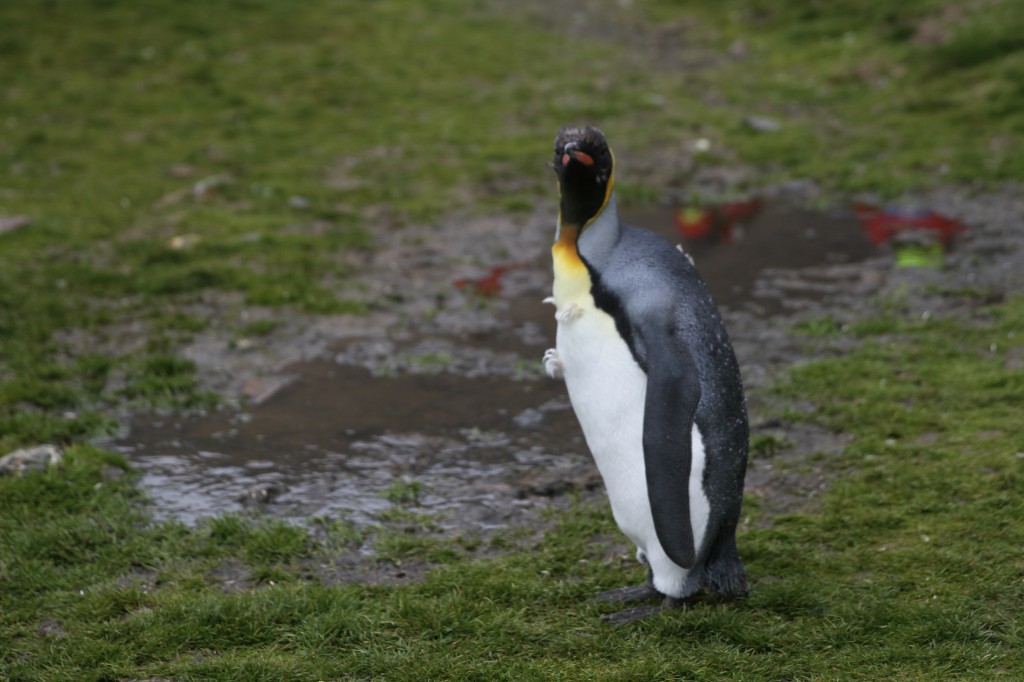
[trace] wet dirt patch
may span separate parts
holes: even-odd
[[[418,506],[440,516],[443,527],[483,530],[503,527],[545,499],[574,489],[594,487],[595,474],[561,384],[543,376],[539,358],[554,339],[553,309],[540,303],[550,285],[542,236],[531,239],[535,253],[517,254],[516,266],[494,265],[491,254],[439,249],[440,239],[413,253],[400,244],[416,238],[404,233],[378,253],[373,288],[403,292],[405,300],[389,320],[353,321],[353,331],[366,337],[329,348],[325,341],[314,358],[259,372],[241,387],[248,405],[203,416],[137,416],[119,447],[142,472],[142,483],[160,512],[192,523],[205,516],[254,507],[297,520],[320,516],[340,517],[364,526],[392,506],[387,493],[395,481],[416,481],[425,491]],[[852,222],[781,205],[769,207],[727,246],[694,240],[688,246],[722,304],[750,316],[793,305],[798,287],[783,284],[799,276],[774,277],[775,288],[754,292],[760,272],[770,264],[796,266],[861,258],[864,238]],[[268,356],[208,334],[192,345],[192,356],[224,371],[224,355],[266,361]],[[674,239],[671,211],[626,212],[627,220],[649,225]],[[304,354],[317,349],[308,330],[295,345]],[[829,292],[820,287],[805,287],[798,292],[814,302]],[[423,283],[413,290],[402,284],[403,277]],[[532,225],[531,233],[542,235],[550,230]],[[488,288],[464,286],[484,280]]]
[[[396,482],[414,482],[423,489],[415,505],[421,511],[439,514],[440,525],[485,530],[508,525],[510,517],[531,504],[522,491],[534,488],[537,469],[564,477],[587,462],[567,401],[555,381],[521,380],[499,375],[470,377],[447,371],[412,372],[376,377],[366,368],[339,363],[336,358],[292,365],[295,381],[264,402],[242,412],[223,412],[201,417],[163,419],[139,418],[122,448],[142,471],[142,484],[160,511],[186,521],[253,506],[290,518],[331,517],[366,525],[393,505],[388,496]]]
[[[768,317],[819,302],[840,290],[849,288],[850,280],[857,278],[863,269],[859,263],[880,254],[853,215],[844,210],[817,211],[795,204],[779,201],[760,202],[756,212],[748,217],[710,228],[699,236],[688,238],[680,233],[679,207],[662,207],[623,211],[623,217],[628,222],[654,230],[683,245],[707,282],[718,305],[729,310],[745,311],[761,317]]]
[[[396,500],[394,486],[416,484],[415,511],[430,514],[441,534],[482,533],[538,521],[537,510],[566,501],[568,491],[601,496],[601,486],[561,384],[542,375],[540,357],[554,339],[553,309],[541,303],[550,288],[548,255],[553,209],[522,218],[455,219],[386,235],[366,257],[363,293],[391,303],[362,318],[289,318],[257,345],[241,349],[214,329],[188,349],[208,381],[238,401],[219,412],[197,416],[136,415],[117,446],[131,458],[158,513],[190,522],[219,513],[251,509],[301,522],[329,516],[364,527],[409,502]],[[942,293],[960,287],[1008,291],[1021,284],[1020,221],[1008,196],[928,202],[973,226],[938,269],[897,268],[894,253],[871,243],[850,209],[819,211],[767,198],[758,214],[736,226],[729,240],[691,239],[686,245],[721,306],[745,377],[754,439],[768,436],[786,444],[770,457],[752,456],[746,493],[758,500],[756,524],[769,523],[774,514],[811,510],[835,472],[828,462],[847,445],[847,437],[803,422],[787,422],[778,416],[807,406],[783,405],[767,390],[787,368],[822,353],[844,352],[833,343],[823,350],[793,330],[798,323],[827,317],[840,325],[871,313],[893,291],[913,310],[969,312],[972,299]],[[626,211],[625,217],[681,242],[672,207]],[[485,290],[466,284],[487,281]]]

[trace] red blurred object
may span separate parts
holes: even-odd
[[[502,279],[507,272],[523,266],[516,264],[510,264],[508,265],[500,265],[492,267],[486,276],[478,278],[462,278],[455,280],[454,284],[456,288],[462,289],[467,287],[471,288],[473,292],[485,297],[493,297],[499,294],[502,289]]]
[[[744,221],[758,214],[763,206],[760,198],[754,198],[746,201],[726,203],[705,208],[685,207],[675,212],[674,219],[676,228],[683,237],[689,239],[710,237],[725,243],[733,243],[733,230],[736,224]]]
[[[967,231],[968,227],[952,219],[930,210],[904,207],[885,207],[881,208],[861,203],[854,203],[853,209],[864,230],[874,244],[879,245],[886,243],[898,233],[911,230],[930,230],[936,232],[943,243],[947,244],[956,234]]]
[[[689,207],[685,207],[675,212],[674,217],[675,226],[682,236],[688,238],[698,238],[706,236],[710,233],[714,219],[712,211]]]
[[[762,203],[761,199],[756,197],[743,202],[733,202],[720,205],[720,211],[723,216],[730,221],[737,222],[748,219],[758,214],[762,207]]]

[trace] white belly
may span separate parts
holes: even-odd
[[[559,322],[556,343],[570,399],[585,436],[586,441],[604,481],[617,525],[634,543],[653,569],[655,586],[662,593],[686,597],[685,585],[688,572],[675,564],[665,555],[655,531],[647,488],[643,449],[643,420],[647,381],[645,374],[636,363],[628,347],[615,328],[613,318],[597,308],[589,307],[573,319]],[[689,485],[691,517],[696,547],[701,547],[709,515],[709,505],[702,483],[705,459],[702,439],[695,425],[692,432],[693,460]]]

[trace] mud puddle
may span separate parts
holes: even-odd
[[[313,517],[343,518],[364,526],[397,503],[400,490],[414,490],[417,509],[435,514],[441,528],[485,531],[517,524],[533,509],[570,490],[590,490],[600,485],[561,384],[543,375],[539,358],[554,339],[553,308],[540,302],[551,286],[546,254],[551,226],[537,224],[519,228],[536,231],[513,263],[495,262],[495,254],[479,253],[468,277],[454,277],[451,258],[467,245],[454,240],[429,261],[419,254],[403,263],[401,250],[381,253],[394,277],[437,284],[409,293],[408,301],[420,314],[403,317],[400,310],[383,333],[337,345],[329,356],[285,366],[253,393],[248,407],[196,417],[135,416],[128,436],[116,444],[141,473],[141,484],[153,501],[158,514],[191,523],[203,517],[254,507],[298,522]],[[766,318],[819,305],[864,284],[857,264],[879,253],[851,212],[824,213],[769,202],[737,220],[698,232],[669,209],[623,211],[626,221],[650,228],[687,247],[723,309],[748,382],[756,394],[765,342],[760,333]],[[753,477],[753,487],[765,489],[765,477]]]
[[[290,366],[297,378],[265,402],[238,413],[218,413],[199,418],[137,419],[121,448],[142,472],[142,484],[161,513],[186,521],[255,506],[278,515],[298,519],[317,517],[344,518],[362,526],[393,505],[395,496],[408,498],[412,489],[419,510],[438,514],[439,524],[484,530],[505,526],[520,509],[528,507],[539,469],[558,479],[578,475],[582,448],[569,407],[556,383],[491,376],[469,378],[445,372],[376,377],[366,368],[339,364],[332,358]]]
[[[764,316],[775,314],[824,298],[836,281],[837,266],[859,262],[878,254],[878,250],[854,215],[847,211],[822,212],[784,203],[768,203],[754,200],[715,209],[704,209],[687,219],[685,209],[663,208],[622,211],[624,219],[632,224],[647,227],[682,245],[695,262],[719,306],[733,310],[743,310]],[[728,216],[730,206],[737,206],[736,216]],[[790,286],[779,286],[784,279],[790,281]]]

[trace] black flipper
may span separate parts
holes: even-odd
[[[643,443],[648,491],[656,534],[665,552],[672,561],[684,569],[694,568],[696,556],[690,513],[689,482],[692,460],[692,429],[700,395],[700,384],[695,363],[672,320],[648,315],[646,321],[638,325],[637,331],[646,353],[647,386],[643,430]]]

